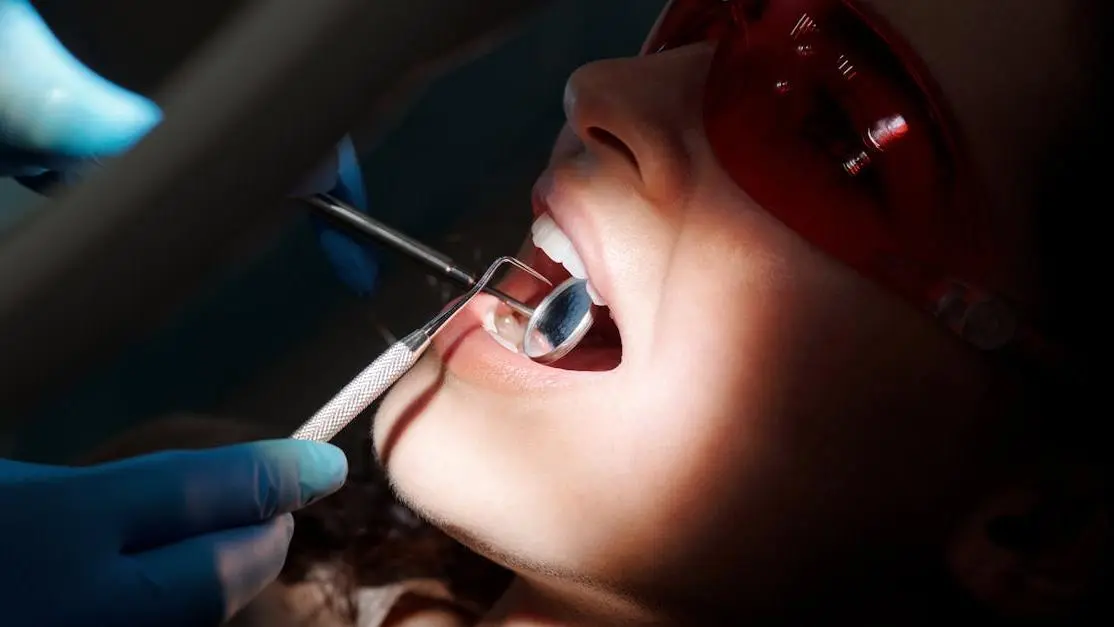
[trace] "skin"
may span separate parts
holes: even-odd
[[[494,300],[479,297],[439,338],[432,352],[390,393],[375,418],[375,449],[399,493],[410,506],[478,552],[518,572],[519,578],[485,624],[507,626],[609,624],[651,625],[734,624],[741,620],[793,623],[810,617],[930,623],[926,607],[952,618],[967,610],[959,587],[1008,611],[1039,605],[1027,591],[1022,601],[997,589],[1006,572],[1027,576],[1009,549],[995,551],[982,523],[1002,512],[1025,512],[1039,496],[1010,500],[1004,494],[1030,494],[1028,470],[997,455],[1009,403],[1017,396],[1008,379],[927,317],[815,249],[765,211],[729,180],[710,152],[700,119],[702,87],[712,50],[700,44],[657,55],[592,63],[570,77],[566,95],[567,126],[535,191],[535,213],[549,211],[576,245],[593,284],[608,302],[622,337],[622,364],[607,372],[574,372],[532,364],[497,345],[481,324]],[[1003,223],[1016,256],[996,277],[1005,290],[1033,284],[1022,232],[1030,216],[1017,210]],[[957,554],[991,566],[981,579],[956,566]],[[530,282],[511,280],[504,289],[528,296]],[[590,368],[606,354],[584,354],[577,367]]]

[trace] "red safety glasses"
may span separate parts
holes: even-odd
[[[996,259],[985,238],[989,232],[979,190],[936,89],[914,53],[879,20],[849,0],[673,0],[659,19],[642,52],[652,54],[691,44],[712,43],[717,47],[703,96],[706,135],[722,167],[743,190],[782,222],[822,250],[938,318],[967,342],[983,350],[1016,349],[1045,358],[1053,352],[1035,331],[1016,318],[1013,309],[981,287],[988,266]]]

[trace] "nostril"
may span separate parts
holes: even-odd
[[[590,139],[606,147],[614,149],[626,158],[637,170],[639,167],[638,160],[633,150],[617,136],[610,132],[598,127],[594,127],[587,128],[587,134]]]

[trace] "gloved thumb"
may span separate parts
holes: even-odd
[[[160,121],[162,112],[152,101],[118,86],[95,73],[75,58],[54,35],[27,0],[0,0],[0,154],[5,150],[40,154],[47,160],[43,167],[54,167],[48,159],[76,160],[121,152],[131,146]]]

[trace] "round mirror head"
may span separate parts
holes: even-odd
[[[522,346],[523,352],[532,360],[543,363],[551,363],[568,354],[585,336],[593,324],[593,302],[588,292],[586,280],[573,277],[554,288],[535,309],[534,314],[527,323]]]

